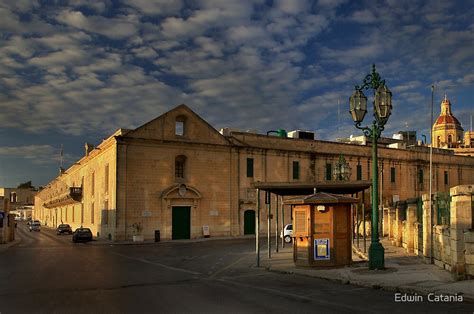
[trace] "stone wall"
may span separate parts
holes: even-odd
[[[433,245],[433,250],[434,264],[444,269],[451,270],[451,261],[450,238],[450,230],[449,226],[443,225],[437,225],[432,229],[434,230]]]
[[[474,278],[474,232],[472,229],[468,231],[467,230],[464,234],[465,248],[465,272],[468,277],[473,278]]]
[[[472,198],[474,193],[473,185],[460,185],[450,189],[451,200],[450,205],[450,225],[437,225],[437,208],[436,195],[432,197],[433,206],[430,208],[428,195],[422,195],[423,222],[418,222],[416,212],[418,199],[414,198],[398,202],[395,210],[388,210],[387,221],[387,233],[393,245],[404,247],[407,251],[423,258],[426,263],[433,263],[440,267],[452,272],[455,279],[462,279],[469,278],[474,276],[474,221],[473,217],[474,211]],[[403,212],[406,205],[406,214]]]
[[[458,278],[463,278],[474,275],[474,253],[473,218],[472,197],[474,190],[472,185],[465,185],[463,186],[457,186],[450,189],[450,193],[452,198],[450,211],[451,215],[450,221],[451,231],[450,248],[451,246],[452,269],[454,276]]]

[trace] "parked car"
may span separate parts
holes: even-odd
[[[292,236],[293,232],[292,228],[292,224],[287,224],[286,226],[285,224],[283,231],[281,232],[280,237],[283,238],[286,243],[291,243],[292,241]]]
[[[92,233],[90,229],[88,228],[77,228],[74,232],[72,237],[72,241],[75,243],[80,242],[85,242],[92,241]]]
[[[57,229],[57,235],[64,234],[72,234],[72,228],[67,224],[60,224]]]
[[[30,232],[33,231],[41,231],[41,225],[39,221],[34,221],[32,222],[31,222],[29,226],[29,230]]]

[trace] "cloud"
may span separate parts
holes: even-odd
[[[0,156],[9,157],[22,158],[30,160],[34,164],[42,165],[49,164],[59,164],[61,158],[60,155],[60,149],[46,144],[41,145],[35,145],[0,147]],[[63,154],[63,162],[70,162],[74,160],[77,157],[70,154]]]
[[[376,21],[376,17],[374,16],[373,12],[367,9],[362,10],[356,11],[355,11],[349,19],[355,22],[363,24],[368,24],[372,23]]]
[[[88,32],[100,34],[115,39],[121,39],[129,37],[137,33],[138,29],[137,23],[138,23],[137,17],[132,15],[124,16],[120,16],[113,18],[108,18],[100,16],[86,16],[80,11],[65,10],[58,14],[57,21]]]
[[[164,1],[158,2],[159,1],[139,0],[127,0],[123,2],[139,10],[142,14],[147,15],[167,15],[165,14],[173,15],[179,13],[179,12],[183,6],[183,1],[181,0]]]

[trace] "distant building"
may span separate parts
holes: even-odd
[[[366,146],[284,136],[271,136],[225,129],[220,133],[185,105],[181,105],[133,130],[119,129],[96,147],[86,144],[84,156],[47,185],[35,197],[35,218],[53,227],[62,222],[68,223],[74,228],[83,226],[91,228],[95,236],[117,240],[130,240],[135,233],[142,233],[146,239],[153,239],[156,230],[160,231],[161,239],[182,239],[203,237],[203,230],[209,230],[211,236],[235,236],[255,233],[256,194],[252,184],[258,182],[296,183],[307,184],[332,181],[334,166],[342,153],[352,169],[351,181],[366,181],[371,179],[372,164],[370,140]],[[379,163],[382,204],[389,207],[397,200],[420,196],[429,192],[429,149],[422,147],[414,149],[397,149],[386,146],[403,140],[390,139],[379,147]],[[447,191],[451,186],[474,183],[474,158],[454,155],[451,151],[433,150],[433,191]],[[262,210],[260,231],[265,233],[267,217],[266,210]],[[366,203],[370,203],[370,191],[357,195]],[[290,221],[290,212],[288,207],[285,211],[285,221]],[[260,203],[265,203],[263,194]]]
[[[22,207],[30,205],[30,206],[34,204],[34,197],[36,193],[35,189],[29,188],[12,188],[0,187],[0,198],[4,198],[9,200],[10,204],[10,210],[15,210]]]
[[[433,139],[432,138],[433,147],[440,148],[455,148],[459,147],[462,142],[463,130],[460,123],[457,119],[452,113],[451,104],[449,100],[446,95],[441,103],[441,111],[439,116],[436,120],[434,124],[432,133]]]

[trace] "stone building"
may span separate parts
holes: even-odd
[[[11,210],[16,210],[20,208],[34,204],[34,198],[36,191],[32,188],[12,188],[0,187],[0,198],[8,199],[10,203]]]
[[[85,155],[46,186],[35,198],[35,217],[51,226],[64,222],[76,227],[83,225],[91,228],[95,236],[117,240],[129,239],[139,231],[148,239],[153,239],[155,230],[160,230],[162,239],[178,239],[203,237],[203,226],[209,227],[210,236],[234,236],[255,233],[255,190],[251,184],[258,182],[289,182],[310,183],[333,180],[333,168],[342,153],[352,169],[351,180],[369,180],[371,176],[371,146],[340,143],[308,139],[281,137],[225,130],[220,133],[185,105],[181,105],[133,130],[119,129],[95,148],[86,144]],[[412,150],[388,148],[381,145],[379,155],[381,173],[382,203],[390,206],[394,200],[420,196],[428,191],[429,149]],[[449,151],[435,150],[433,155],[434,175],[434,190],[447,191],[451,186],[470,183],[474,177],[474,159],[470,157],[456,156]],[[266,214],[261,215],[261,232],[266,230]],[[369,191],[365,192],[363,199],[370,203]],[[285,220],[290,221],[290,212],[286,210]]]

